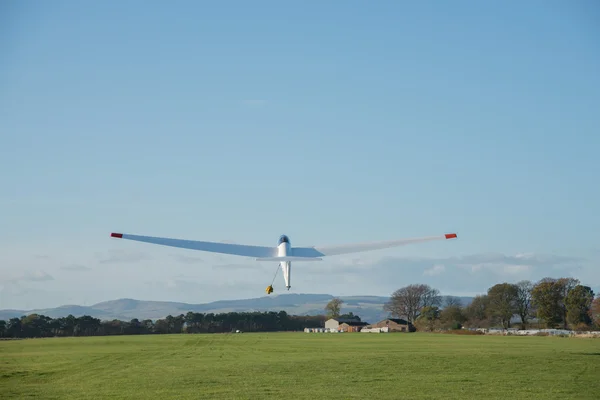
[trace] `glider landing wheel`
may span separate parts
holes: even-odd
[[[273,292],[273,288],[272,285],[269,285],[266,289],[266,293],[269,294],[271,294]]]

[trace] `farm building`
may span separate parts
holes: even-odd
[[[353,322],[345,322],[339,325],[339,331],[344,332],[360,332],[361,329],[368,324],[365,322],[351,321]]]
[[[368,325],[368,323],[359,321],[355,319],[332,318],[325,322],[325,329],[330,331],[353,332],[359,332],[362,327]]]
[[[406,332],[408,324],[410,333],[416,330],[414,326],[403,319],[391,318],[387,319],[383,320],[374,324],[370,324],[366,327],[370,329],[375,328],[388,328],[388,332]]]

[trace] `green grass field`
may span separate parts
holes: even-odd
[[[377,334],[355,333],[345,334],[291,333],[245,333],[241,334],[194,334],[37,339],[0,341],[0,398],[71,399],[288,399],[403,399],[600,399],[600,339],[543,337],[465,336],[438,334]]]

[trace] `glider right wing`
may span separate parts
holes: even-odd
[[[345,254],[368,251],[401,246],[409,244],[438,240],[458,238],[455,233],[442,235],[416,238],[385,241],[360,243],[342,245],[326,246],[300,247],[294,247],[292,250],[292,256],[297,257],[319,257]]]
[[[146,236],[118,233],[112,233],[111,237],[148,243],[166,246],[202,251],[226,254],[249,257],[262,258],[277,257],[277,248],[273,247],[269,247],[248,245],[224,243],[200,241],[187,240]]]

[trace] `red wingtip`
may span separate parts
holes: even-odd
[[[446,234],[445,237],[446,239],[457,238],[457,234],[456,233],[452,233],[450,234]]]
[[[111,237],[118,238],[122,238],[123,234],[119,233],[111,233]]]

